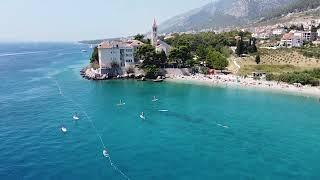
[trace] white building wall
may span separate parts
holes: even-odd
[[[134,65],[135,61],[134,63],[134,48],[128,47],[130,48],[124,48],[124,54],[123,58],[124,56],[124,60],[125,66],[126,68]]]
[[[292,39],[292,47],[299,47],[303,46],[303,41],[298,37],[296,37]]]
[[[281,40],[280,45],[281,46],[290,48],[293,47],[301,47],[303,46],[303,42],[300,37],[295,36],[294,38],[287,40]]]
[[[122,47],[118,48],[100,48],[98,51],[100,68],[111,68],[111,63],[114,62],[118,63],[120,67],[129,67],[134,65],[135,64],[134,59],[134,48],[130,47],[120,48]]]
[[[272,33],[274,34],[272,35],[281,35],[285,33],[285,30],[283,29],[274,29]]]
[[[112,62],[117,62],[120,66],[121,61],[120,60],[120,49],[118,48],[100,48],[98,51],[99,57],[99,61],[100,67],[105,68],[110,68]]]

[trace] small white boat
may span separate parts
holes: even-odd
[[[81,50],[81,52],[87,52],[87,50],[83,50],[85,49]]]
[[[156,79],[154,80],[152,81],[154,82],[163,82],[163,79]]]
[[[103,155],[108,158],[109,156],[109,154],[107,150],[105,148],[103,151]]]
[[[161,110],[157,110],[160,112],[168,112],[170,110],[166,110],[165,109]]]
[[[65,133],[67,132],[67,128],[63,126],[62,125],[61,130],[64,134]]]

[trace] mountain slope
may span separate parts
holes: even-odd
[[[193,30],[198,30],[208,28],[217,28],[238,25],[247,23],[262,17],[269,12],[272,12],[280,7],[285,6],[296,0],[218,0],[218,1],[210,3],[202,7],[172,18],[160,25],[160,32],[177,32]]]
[[[311,9],[315,9],[319,7],[320,5],[320,0],[295,0],[286,6],[282,7],[279,8],[274,10],[265,16],[266,19],[270,19],[279,17],[286,14],[300,12],[307,11]]]

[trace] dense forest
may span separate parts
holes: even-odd
[[[257,49],[255,45],[255,39],[251,37],[251,33],[245,32],[232,31],[218,34],[211,32],[204,32],[193,34],[173,34],[170,38],[162,39],[172,47],[168,56],[163,52],[156,52],[155,48],[148,43],[146,43],[140,47],[136,53],[136,59],[144,60],[141,67],[147,71],[151,70],[155,72],[157,68],[174,67],[181,68],[185,67],[199,69],[205,74],[208,68],[223,70],[228,66],[228,62],[227,58],[233,53],[229,46],[237,47],[236,54],[240,56],[245,53],[256,53]],[[140,40],[144,38],[142,35],[136,35],[134,39]]]

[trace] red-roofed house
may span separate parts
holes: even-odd
[[[280,45],[281,46],[290,48],[293,47],[299,47],[303,46],[303,41],[300,36],[295,35],[293,32],[289,32],[289,33],[284,34],[281,40]]]

